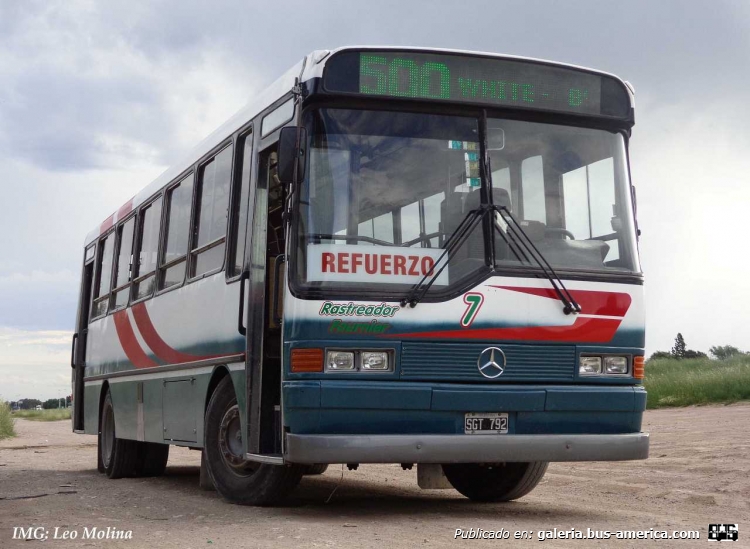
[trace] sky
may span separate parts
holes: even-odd
[[[707,352],[711,345],[730,344],[750,351],[750,292],[748,288],[750,224],[750,2],[708,0],[612,1],[608,0],[439,2],[427,0],[366,2],[332,0],[269,2],[218,0],[207,2],[161,0],[120,2],[76,0],[0,0],[0,313],[0,399],[49,398],[70,394],[70,339],[74,324],[84,235],[310,51],[359,44],[418,46],[466,49],[542,58],[605,70],[631,82],[636,89],[636,120],[630,148],[631,172],[638,196],[641,259],[646,278],[647,352],[669,349],[680,331],[690,348]]]

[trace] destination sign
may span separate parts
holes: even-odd
[[[440,249],[412,248],[382,246],[340,245],[321,244],[308,246],[307,251],[308,258],[307,281],[386,283],[415,284],[421,281],[423,277],[430,276],[440,270],[438,263],[444,251]],[[437,286],[449,284],[448,272],[450,268],[446,265],[433,284]]]
[[[582,70],[520,60],[486,58],[466,55],[416,53],[408,52],[348,51],[337,54],[329,62],[324,73],[324,86],[327,91],[379,96],[431,100],[444,100],[487,104],[621,118],[628,118],[630,114],[630,101],[624,85],[615,78]]]

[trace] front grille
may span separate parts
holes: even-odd
[[[535,382],[556,381],[566,381],[574,379],[576,351],[574,345],[522,345],[516,344],[462,343],[404,342],[402,346],[400,378],[407,380],[473,381],[501,383],[511,381]],[[506,366],[503,374],[492,380],[486,378],[478,371],[477,362],[482,350],[492,346],[502,349],[506,357]]]

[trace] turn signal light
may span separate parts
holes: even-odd
[[[296,373],[315,372],[322,372],[324,363],[323,356],[323,349],[317,348],[299,348],[291,350],[291,371]]]
[[[633,377],[639,379],[644,379],[645,375],[645,363],[644,356],[635,356],[633,360]]]

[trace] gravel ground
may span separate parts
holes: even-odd
[[[132,539],[114,542],[125,548],[168,547],[191,548],[220,547],[352,547],[403,548],[453,546],[468,543],[490,546],[601,547],[706,547],[708,523],[739,523],[740,539],[731,547],[750,547],[750,404],[647,411],[644,426],[651,434],[651,458],[639,462],[551,464],[545,479],[531,494],[515,502],[503,504],[475,504],[452,490],[420,490],[416,483],[416,470],[404,471],[397,465],[369,465],[350,472],[334,465],[322,476],[306,478],[284,508],[251,508],[228,504],[215,494],[198,488],[199,452],[173,447],[164,478],[109,480],[96,472],[96,438],[71,434],[69,421],[45,423],[17,420],[18,437],[0,442],[0,547],[32,547],[36,544],[13,539],[13,527],[42,527],[53,547],[109,547],[112,540],[83,539],[91,529],[131,532]],[[698,530],[701,540],[593,540],[553,539],[539,542],[539,531],[586,530]],[[508,530],[510,540],[454,540],[455,529]],[[512,540],[515,531],[532,533],[532,540]],[[53,539],[57,528],[57,537],[78,535],[75,540]]]

